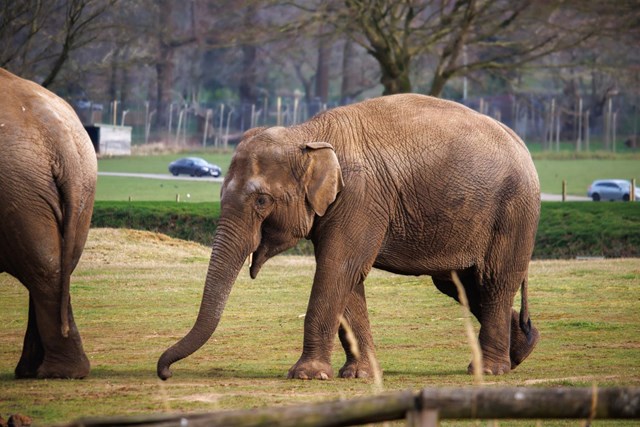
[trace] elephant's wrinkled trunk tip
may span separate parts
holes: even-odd
[[[165,381],[172,376],[172,372],[169,368],[169,364],[165,363],[162,359],[164,358],[160,357],[162,358],[158,361],[157,370],[157,374],[160,379],[164,381]]]

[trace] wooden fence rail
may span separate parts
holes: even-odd
[[[441,419],[640,419],[640,387],[616,388],[479,388],[425,388],[419,392],[405,391],[344,400],[302,405],[194,414],[162,414],[146,416],[93,419],[82,419],[67,425],[76,427],[121,426],[186,427],[217,426],[241,427],[254,426],[283,426],[334,427],[360,425],[377,422],[406,419],[409,426],[418,427],[435,427]]]

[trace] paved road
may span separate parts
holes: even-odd
[[[212,177],[194,177],[183,175],[178,176],[174,176],[170,174],[157,174],[135,173],[109,172],[98,172],[98,176],[105,176],[128,177],[134,177],[148,179],[173,180],[208,182],[223,182],[223,177],[214,178]]]
[[[562,201],[562,195],[558,194],[554,194],[542,193],[541,196],[541,200],[544,201]],[[588,197],[584,196],[579,196],[567,195],[566,198],[567,201],[590,201],[592,200]]]
[[[108,172],[99,172],[98,175],[102,176],[135,177],[149,179],[174,180],[208,182],[217,182],[221,183],[223,181],[223,177],[214,178],[212,177],[193,177],[181,175],[182,176],[174,176],[170,174],[156,174],[134,173]],[[558,194],[552,194],[544,193],[540,195],[542,201],[562,201],[562,196]],[[592,200],[585,196],[577,196],[567,195],[567,201],[589,201]]]

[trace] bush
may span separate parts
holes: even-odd
[[[543,202],[533,258],[538,259],[565,259],[579,256],[640,257],[640,203]],[[127,228],[145,230],[162,233],[181,239],[195,241],[208,246],[212,243],[220,212],[220,203],[130,202],[114,202],[98,201],[95,205],[91,227]],[[313,254],[313,247],[311,243],[303,239],[296,247],[288,251],[289,254],[298,254],[309,255]]]

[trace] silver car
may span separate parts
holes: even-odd
[[[595,180],[589,187],[587,194],[594,201],[606,200],[613,201],[615,200],[630,201],[630,191],[631,185],[630,181],[619,179],[605,179],[601,180]],[[635,200],[640,199],[640,189],[636,185],[635,190]]]

